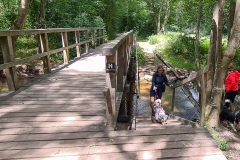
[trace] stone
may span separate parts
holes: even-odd
[[[150,82],[152,81],[152,76],[150,75],[146,75],[145,74],[144,79]]]

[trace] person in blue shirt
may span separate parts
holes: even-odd
[[[153,74],[152,79],[152,84],[150,90],[150,106],[152,110],[152,116],[156,115],[155,114],[153,109],[154,107],[154,102],[156,98],[159,99],[163,98],[162,97],[163,92],[165,92],[165,87],[166,85],[170,87],[171,87],[171,86],[168,81],[166,74],[164,73],[164,69],[162,65],[160,65],[157,67],[157,71]]]

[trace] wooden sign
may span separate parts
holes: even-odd
[[[115,63],[106,63],[106,73],[115,73],[116,72],[116,68]]]

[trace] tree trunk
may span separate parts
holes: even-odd
[[[199,0],[198,11],[197,25],[196,29],[196,33],[195,48],[195,61],[196,71],[198,71],[200,67],[199,60],[199,37],[200,25],[202,13],[202,0]]]
[[[209,118],[209,123],[211,127],[216,126],[218,126],[219,116],[219,114],[221,106],[222,99],[221,97],[224,90],[223,86],[225,79],[224,77],[226,76],[227,68],[229,64],[230,64],[236,53],[237,47],[239,46],[240,40],[240,0],[237,0],[236,5],[235,13],[234,18],[233,26],[231,31],[230,34],[227,48],[222,56],[219,58],[222,58],[218,60],[218,64],[217,68],[215,81],[213,91],[213,102],[215,105],[213,108]],[[224,2],[220,4],[224,6]]]
[[[164,32],[169,18],[170,14],[170,0],[167,0],[166,5],[166,12],[163,24],[161,30],[161,32]]]
[[[19,5],[18,14],[15,21],[14,22],[11,28],[9,29],[14,30],[21,30],[23,27],[26,21],[29,9],[30,0],[21,0]],[[18,36],[16,36],[12,38],[12,42],[13,46],[13,48],[17,40]]]
[[[213,52],[215,49],[215,54],[214,58],[213,55],[209,55],[209,56],[208,60],[212,60],[210,61],[214,62],[213,66],[213,70],[211,70],[215,73],[211,73],[215,76],[210,80],[213,82],[213,90],[212,88],[210,95],[213,97],[210,97],[211,103],[206,110],[208,122],[207,123],[211,126],[218,126],[219,116],[219,110],[220,106],[217,106],[216,103],[219,102],[219,104],[221,103],[222,99],[222,87],[224,86],[219,86],[217,79],[221,79],[223,78],[218,76],[222,76],[221,73],[218,72],[221,71],[222,48],[222,29],[223,15],[223,11],[225,4],[225,0],[215,0],[215,4],[213,12],[213,20],[216,25],[216,48],[213,48],[211,45],[210,48]],[[215,72],[215,68],[216,66],[217,70]],[[217,65],[215,62],[217,61]],[[207,101],[209,102],[209,98]]]
[[[235,0],[231,0],[230,5],[229,21],[228,32],[228,41],[230,37],[230,33],[233,25],[234,17],[235,9],[236,5],[236,1]]]
[[[208,60],[207,64],[212,65],[212,69],[210,74],[208,75],[207,79],[206,98],[207,96],[206,103],[206,107],[205,107],[207,119],[209,117],[211,110],[210,104],[212,100],[211,98],[212,98],[211,94],[213,86],[214,75],[215,71],[215,67],[216,59],[215,60],[216,55],[216,51],[217,35],[217,25],[215,20],[212,20],[212,26],[210,38],[210,47],[208,53]]]
[[[163,6],[163,0],[159,0],[160,7],[158,12],[157,25],[157,34],[159,34],[161,30],[160,31],[161,19],[161,14]]]

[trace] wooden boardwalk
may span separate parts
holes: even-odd
[[[103,90],[105,86],[105,57],[101,55],[100,49],[103,45],[90,54],[82,57],[65,67],[56,71],[49,75],[44,75],[22,87],[20,91],[11,94],[5,97],[1,97],[0,108],[0,159],[10,160],[17,159],[44,160],[84,160],[109,159],[113,160],[140,159],[218,159],[226,159],[218,148],[208,132],[204,129],[194,128],[189,125],[184,125],[178,120],[170,119],[167,127],[162,127],[156,124],[151,124],[149,116],[137,117],[137,130],[125,131],[116,131],[106,126],[106,103],[103,94]]]

